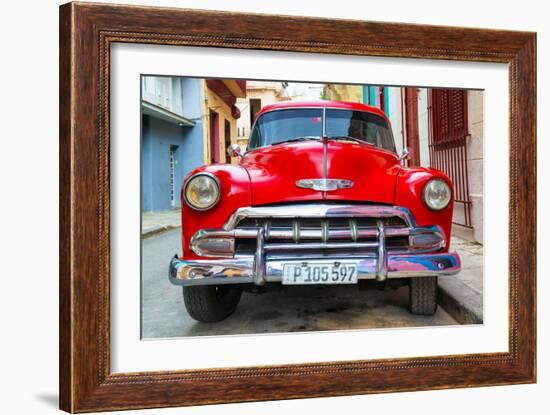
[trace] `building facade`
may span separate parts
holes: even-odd
[[[237,122],[237,137],[236,141],[243,151],[247,148],[251,126],[258,111],[264,106],[289,99],[285,92],[285,84],[281,82],[255,81],[248,81],[246,87],[246,98],[243,97],[238,99],[236,104],[240,111],[241,115]]]
[[[408,147],[410,155],[407,161],[409,166],[422,166],[436,168],[446,173],[453,183],[454,193],[453,234],[464,239],[483,244],[483,117],[483,92],[472,90],[421,88],[388,88],[388,109],[387,114],[392,124],[396,143],[399,152]]]
[[[241,113],[235,105],[237,97],[245,97],[245,81],[208,80],[182,77],[142,76],[142,138],[141,173],[142,211],[162,211],[180,207],[180,189],[186,175],[194,169],[202,165],[217,162],[225,163],[230,161],[226,153],[226,144],[236,142],[236,121]]]
[[[237,99],[246,97],[246,88],[247,82],[243,80],[232,80],[208,79],[204,81],[204,94],[203,111],[204,117],[207,121],[207,128],[205,131],[205,143],[204,150],[205,164],[216,163],[228,163],[235,162],[227,153],[227,148],[232,144],[237,144],[237,122],[241,117],[241,112],[237,104]]]
[[[464,239],[482,244],[483,240],[483,91],[404,87],[389,87],[365,85],[347,85],[327,84],[323,91],[323,98],[329,99],[364,103],[382,109],[391,121],[397,151],[400,155],[406,147],[409,151],[409,159],[405,162],[410,166],[434,167],[446,173],[453,182],[455,193],[455,205],[453,217],[453,233]]]
[[[374,106],[381,109],[388,114],[389,112],[389,94],[395,88],[369,85],[358,85],[336,84],[326,84],[323,89],[322,96],[323,99],[351,102],[356,102]]]

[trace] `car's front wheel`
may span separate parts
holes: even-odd
[[[410,279],[409,302],[411,314],[419,315],[432,315],[436,312],[437,306],[437,276],[431,277],[418,277]]]
[[[208,285],[204,286],[193,286],[183,287],[183,297],[186,309],[191,317],[200,322],[218,322],[230,316],[235,310],[239,302],[242,292],[241,288],[237,285],[221,285],[219,286]]]

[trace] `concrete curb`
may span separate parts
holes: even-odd
[[[182,226],[164,225],[157,225],[152,227],[151,227],[146,230],[142,232],[142,239],[146,239],[152,237],[174,229],[180,228]]]
[[[438,286],[438,304],[442,306],[455,320],[462,324],[479,324],[483,323],[483,299],[482,294],[474,290],[457,279],[451,278],[440,278]]]

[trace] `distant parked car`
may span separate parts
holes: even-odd
[[[457,274],[461,268],[458,254],[449,252],[453,203],[453,190],[449,178],[439,170],[418,167],[406,168],[401,164],[408,154],[397,155],[389,121],[381,110],[361,104],[332,101],[289,102],[263,107],[254,121],[247,151],[242,155],[238,146],[229,147],[231,155],[240,158],[240,165],[217,164],[200,167],[187,176],[182,188],[182,233],[183,256],[174,258],[170,263],[169,276],[171,282],[182,286],[186,308],[193,318],[202,322],[220,321],[235,311],[243,290],[259,291],[273,284],[365,284],[369,279],[382,287],[410,285],[410,311],[415,314],[433,314],[436,310],[437,277]]]

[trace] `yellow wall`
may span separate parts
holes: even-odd
[[[248,144],[252,121],[250,118],[250,99],[261,99],[261,108],[267,105],[282,101],[288,100],[280,91],[274,88],[256,88],[254,89],[247,89],[247,96],[244,98],[237,99],[237,105],[241,110],[241,116],[237,122],[238,127],[244,127],[244,135],[239,137],[238,138],[238,143],[241,147],[244,151]]]
[[[202,81],[204,94],[203,106],[204,138],[204,158],[205,164],[209,164],[211,159],[210,136],[210,110],[215,111],[218,115],[219,143],[220,155],[219,157],[221,162],[224,162],[227,149],[225,143],[225,120],[229,120],[231,127],[231,143],[233,144],[237,143],[237,120],[233,118],[231,111],[231,107],[226,104],[221,98],[207,87],[205,81]],[[238,160],[234,157],[231,162],[234,164],[238,164]]]
[[[326,99],[350,102],[355,102],[362,103],[362,87],[358,85],[342,85],[330,84],[324,87],[324,95]]]

